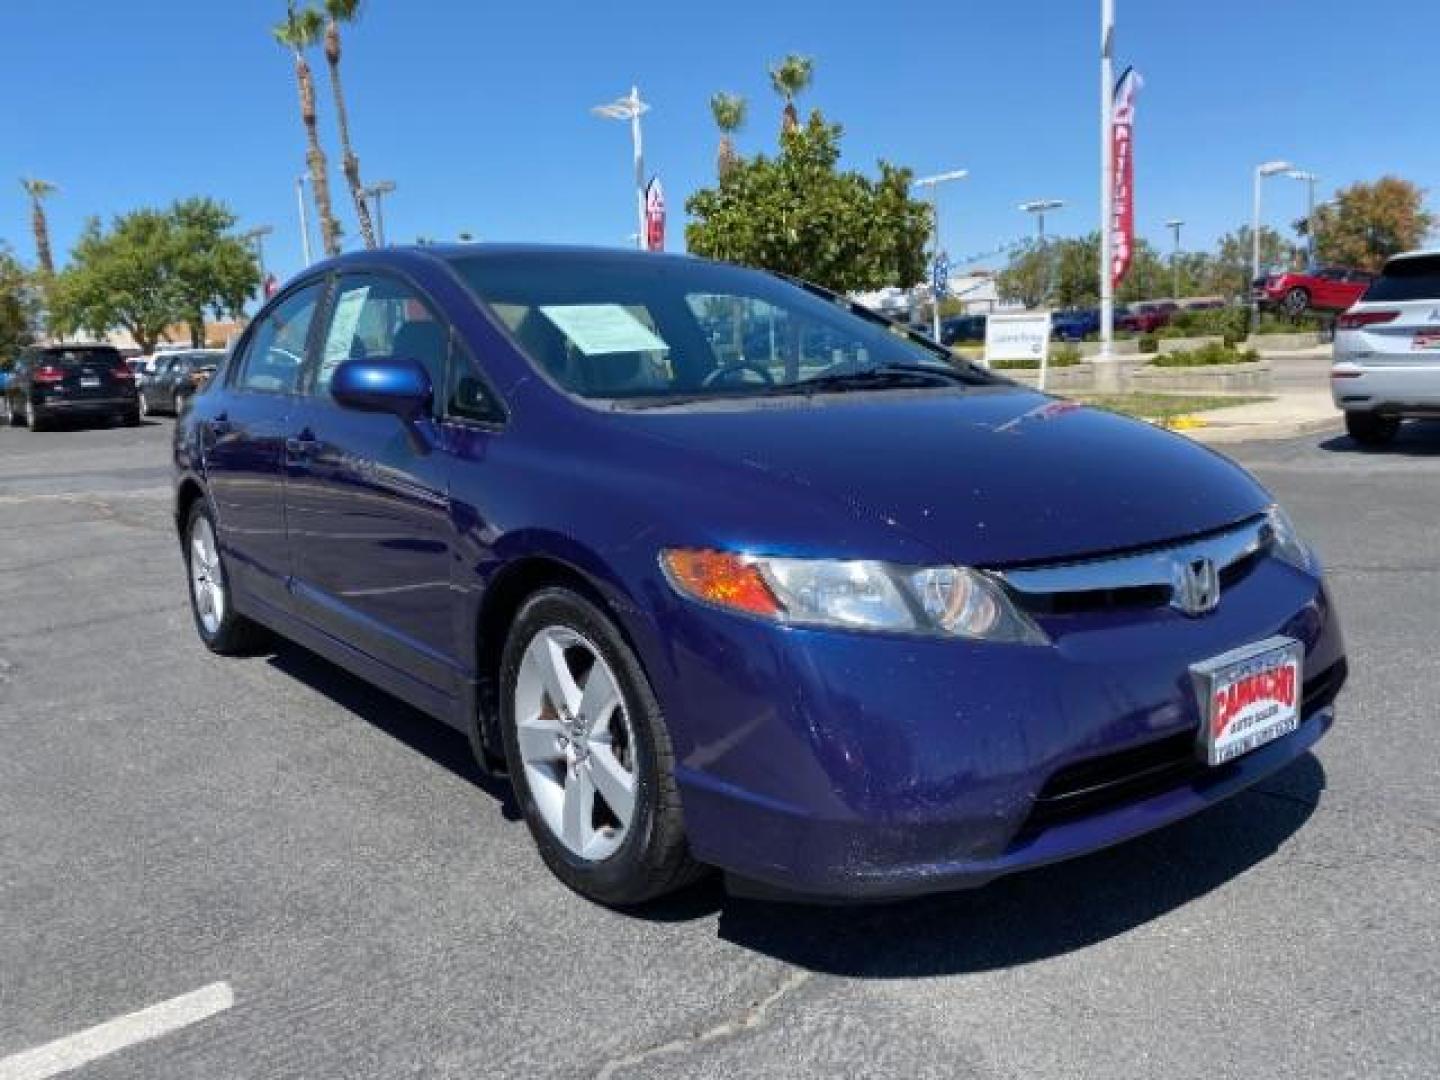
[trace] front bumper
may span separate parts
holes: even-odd
[[[1331,703],[1344,679],[1344,647],[1328,596],[1316,580],[1274,560],[1265,560],[1207,617],[1192,620],[1171,611],[1057,617],[1050,647],[984,645],[891,636],[787,630],[691,606],[672,613],[657,687],[671,724],[687,826],[694,855],[742,878],[792,893],[839,898],[883,898],[977,886],[998,876],[1103,848],[1193,814],[1252,784],[1305,753],[1334,721]],[[1325,676],[1326,686],[1306,707],[1299,730],[1218,769],[1193,769],[1157,787],[1120,790],[1119,798],[1074,815],[1038,817],[1048,781],[1070,768],[1193,736],[1200,722],[1188,665],[1278,633],[1304,643],[1306,680]]]
[[[1338,359],[1332,369],[1330,384],[1335,405],[1344,411],[1365,412],[1398,417],[1440,415],[1440,356],[1430,362],[1419,361],[1388,364]]]

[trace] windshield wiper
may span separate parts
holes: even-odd
[[[870,368],[818,376],[765,389],[767,393],[806,393],[818,390],[873,389],[912,387],[973,385],[973,381],[962,373],[937,366],[913,364],[886,364]]]

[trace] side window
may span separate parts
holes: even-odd
[[[384,275],[350,274],[340,278],[315,380],[315,394],[328,395],[335,368],[348,359],[404,358],[417,361],[427,369],[438,401],[445,385],[446,356],[449,340],[449,329],[413,288],[402,281]]]
[[[239,389],[255,392],[274,393],[293,393],[298,389],[301,372],[304,364],[306,340],[321,292],[320,285],[311,285],[291,296],[267,314],[262,324],[256,328],[247,345],[243,356],[237,358],[237,372],[234,385]]]
[[[450,416],[486,423],[501,423],[505,417],[503,409],[480,375],[479,367],[467,348],[457,340],[452,342],[449,386],[446,398],[446,411]]]

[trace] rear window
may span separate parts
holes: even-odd
[[[123,358],[116,348],[75,348],[73,349],[47,349],[37,357],[38,363],[45,366],[68,367],[77,367],[87,365],[98,365],[112,367],[118,367],[124,364]]]
[[[1440,256],[1425,256],[1394,261],[1386,266],[1381,275],[1370,286],[1363,297],[1365,301],[1394,302],[1416,300],[1440,300]]]

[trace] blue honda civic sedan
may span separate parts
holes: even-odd
[[[1111,845],[1200,811],[1304,755],[1330,726],[1347,665],[1337,618],[1314,554],[1263,487],[1230,461],[1165,431],[1018,387],[822,289],[766,273],[686,257],[564,248],[466,245],[354,253],[308,269],[268,302],[175,428],[176,513],[198,635],[218,654],[255,650],[270,632],[293,640],[467,734],[485,768],[508,775],[542,858],[568,886],[604,904],[639,904],[719,867],[738,888],[812,898],[879,898],[958,888]]]

